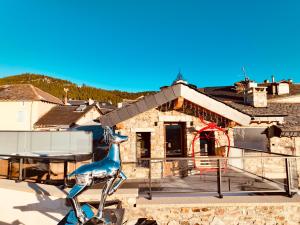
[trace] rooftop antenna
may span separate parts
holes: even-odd
[[[243,94],[244,104],[248,103],[247,102],[246,93],[247,95],[246,91],[247,93],[246,87],[249,81],[249,78],[246,71],[245,66],[242,66],[243,76],[244,74],[244,80],[246,84],[243,85],[243,90],[244,88]]]
[[[244,77],[244,79],[247,83],[249,80],[249,78],[246,71],[245,66],[243,66],[242,69]]]

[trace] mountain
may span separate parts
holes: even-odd
[[[76,84],[69,81],[55,78],[48,76],[37,74],[24,73],[19,75],[5,77],[0,79],[0,85],[11,84],[31,84],[63,100],[65,92],[64,93],[64,88],[68,88],[68,98],[82,100],[86,100],[90,98],[95,100],[102,101],[110,101],[114,104],[120,102],[124,99],[135,99],[141,96],[149,94],[154,92],[138,92],[134,93],[116,90],[107,90],[93,87],[85,85],[79,86]]]

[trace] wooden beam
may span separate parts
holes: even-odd
[[[176,110],[181,109],[184,103],[184,98],[183,97],[179,97],[174,101],[174,105],[173,109]]]

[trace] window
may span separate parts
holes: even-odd
[[[22,123],[26,122],[25,121],[25,111],[23,110],[21,110],[17,112],[17,122]]]
[[[267,137],[264,133],[266,127],[255,127],[251,128],[245,127],[246,128],[240,127],[242,128],[234,128],[234,144],[236,147],[243,148],[255,149],[262,150],[266,151],[267,149],[268,140]]]
[[[165,145],[166,153],[166,157],[177,157],[184,156],[185,154],[185,123],[165,123],[165,138],[166,147]]]
[[[136,135],[136,146],[137,158],[150,158],[151,156],[151,133],[149,132],[137,132]],[[149,161],[147,160],[138,160],[138,166],[145,167],[149,168]]]

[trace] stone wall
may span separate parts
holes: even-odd
[[[300,156],[300,137],[274,137],[270,138],[270,148],[271,152],[284,154],[296,156]],[[296,169],[296,173],[295,175],[298,181],[298,186],[300,189],[300,158],[295,160],[296,159],[291,160],[294,168],[295,171]]]
[[[165,133],[164,122],[184,122],[186,125],[186,148],[187,156],[191,156],[192,152],[192,141],[196,131],[205,126],[197,117],[185,114],[176,110],[168,111],[161,111],[157,109],[152,109],[127,120],[121,123],[117,131],[129,138],[127,142],[121,144],[121,158],[124,163],[123,166],[125,173],[129,178],[145,178],[145,174],[148,178],[148,170],[149,169],[137,166],[137,164],[131,162],[137,162],[136,141],[136,132],[151,132],[151,158],[165,158]],[[164,164],[160,161],[155,161],[152,166],[152,177],[160,177],[165,173],[163,170]],[[228,145],[226,136],[223,132],[215,131],[215,135],[221,145]],[[231,138],[231,145],[233,145],[233,133],[232,129],[229,129],[229,135]],[[199,157],[200,146],[199,141],[195,146],[195,152],[198,152]]]
[[[201,206],[203,207],[190,207],[186,206],[178,207],[144,207],[146,208],[140,207],[132,209],[127,209],[125,220],[128,220],[128,225],[135,224],[136,218],[145,218],[157,220],[158,224],[163,225],[247,225],[251,224],[260,225],[298,225],[300,222],[300,205],[292,204],[283,204],[273,205],[251,204],[242,206],[237,204],[233,205],[209,207]]]
[[[286,171],[286,158],[275,155],[268,152],[245,151],[245,152],[240,154],[246,156],[242,159],[230,159],[229,164],[236,168],[241,169],[251,174],[278,181],[281,183],[280,187],[284,189],[283,184],[286,184],[286,180],[287,176]],[[291,184],[293,189],[297,189],[300,185],[299,180],[299,164],[300,162],[293,158],[290,158],[289,162],[291,177]],[[240,151],[244,151],[241,149],[233,149],[233,151],[239,150]]]
[[[300,156],[300,137],[277,137],[274,137],[270,138],[270,148],[271,152],[284,154],[291,155],[295,155]]]
[[[269,153],[276,153],[294,156],[300,156],[300,137],[287,138],[289,137],[274,137],[269,139],[270,140],[269,145],[270,152],[264,152],[246,151],[237,155],[238,156],[244,155],[246,158],[243,159],[242,162],[238,163],[239,159],[229,160],[238,165],[243,165],[237,167],[245,170],[256,175],[261,176],[272,179],[278,179],[282,181],[280,182],[285,182],[286,176],[286,165],[285,158],[280,156],[276,159],[276,155]],[[289,158],[290,169],[291,167],[292,184],[294,188],[300,187],[300,159]],[[231,152],[238,151],[244,151],[242,150],[233,148]],[[271,156],[273,158],[267,158]]]
[[[245,157],[243,161],[244,167],[245,170],[259,176],[261,176],[272,179],[279,179],[286,178],[285,163],[285,159],[283,158],[276,158],[275,155],[272,155],[268,153],[252,152],[248,152],[244,153]],[[268,158],[268,157],[272,157],[273,158]]]

